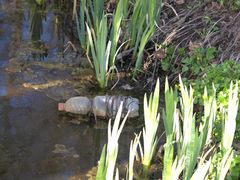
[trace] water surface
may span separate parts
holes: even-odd
[[[103,144],[106,143],[106,128],[96,128],[88,123],[83,123],[79,125],[74,125],[68,122],[72,117],[60,115],[56,108],[58,102],[54,100],[45,94],[22,86],[22,80],[28,80],[27,76],[22,77],[25,72],[25,69],[13,74],[9,69],[13,58],[25,63],[36,61],[56,63],[63,63],[67,60],[62,54],[65,44],[71,39],[64,26],[64,21],[67,17],[60,8],[67,9],[69,5],[62,4],[57,1],[48,1],[52,3],[40,7],[34,0],[0,0],[0,178],[5,180],[10,179],[68,179],[77,175],[83,175],[90,171],[92,167],[96,166]],[[132,128],[126,128],[120,140],[120,145],[119,158],[121,162],[127,158],[130,138],[133,137],[133,133]],[[41,75],[40,67],[32,70],[33,75]],[[72,61],[75,63],[74,56],[70,56]],[[58,71],[58,77],[61,78],[61,71]],[[48,74],[57,74],[54,70]],[[90,92],[86,92],[86,94],[80,94],[86,96]],[[68,8],[68,12],[72,12],[72,10]]]

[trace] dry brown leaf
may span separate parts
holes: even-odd
[[[189,44],[189,48],[188,46],[190,53],[191,54],[194,49],[202,47],[202,43],[200,42],[194,42],[190,41]]]
[[[164,49],[160,49],[154,52],[154,57],[157,59],[162,59],[166,57],[166,51]]]
[[[185,3],[185,0],[175,0],[175,3],[179,5],[181,5]]]

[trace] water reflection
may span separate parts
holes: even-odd
[[[38,60],[53,61],[57,56],[63,52],[64,46],[68,40],[66,33],[62,28],[64,27],[64,17],[72,10],[66,9],[56,9],[65,7],[64,5],[65,1],[53,1],[33,0],[28,0],[25,2],[24,0],[22,6],[23,16],[22,20],[17,21],[21,23],[22,37],[22,41],[20,45],[21,48],[26,48],[27,52],[18,52],[25,58],[27,58],[23,56],[28,56],[27,59],[30,60]],[[16,29],[20,27],[16,27]]]
[[[0,97],[8,95],[7,94],[7,75],[5,73],[1,72],[0,73]]]
[[[43,19],[45,16],[46,7],[44,1],[41,1],[29,0],[29,26],[30,38],[32,41],[32,55],[34,59],[43,59],[48,55],[47,50],[47,48],[44,42],[41,41],[41,36],[43,32]]]
[[[5,180],[12,179],[66,179],[78,173],[83,174],[96,165],[100,155],[103,144],[106,143],[107,137],[106,129],[97,129],[92,127],[88,124],[72,125],[68,122],[69,118],[59,115],[57,111],[57,102],[51,99],[44,94],[37,92],[23,89],[17,80],[17,75],[23,75],[23,72],[19,72],[16,76],[10,75],[5,69],[9,62],[10,57],[18,60],[25,57],[25,45],[28,53],[28,51],[36,53],[33,49],[35,48],[48,47],[46,60],[56,59],[57,54],[62,50],[63,46],[67,39],[61,32],[65,31],[61,28],[61,22],[60,14],[55,11],[49,11],[47,6],[38,4],[34,1],[14,0],[0,0],[0,29],[4,29],[0,36],[0,178]],[[133,135],[132,129],[127,129],[120,139],[120,144],[119,159],[126,159],[130,139]],[[54,153],[57,144],[66,147],[67,153]],[[54,4],[54,8],[63,7],[62,1],[53,1],[59,4]],[[38,68],[35,68],[32,73],[39,73]],[[30,47],[28,42],[37,42],[36,44],[32,43]],[[35,58],[40,58],[36,54]],[[20,51],[21,53],[15,51]]]

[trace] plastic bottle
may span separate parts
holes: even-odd
[[[110,118],[115,117],[116,114],[121,103],[122,101],[123,103],[123,107],[122,116],[125,116],[129,110],[129,112],[128,117],[132,118],[140,116],[139,115],[139,100],[135,98],[124,96],[96,96],[93,100],[93,112],[96,116],[101,117],[106,117]]]
[[[59,103],[58,106],[58,110],[60,111],[64,111],[76,114],[80,114],[84,115],[88,114],[91,110],[92,106],[91,104],[91,100],[88,98],[87,97],[83,97],[79,96],[80,97],[73,97],[69,99],[64,103]]]
[[[124,96],[96,96],[93,100],[89,99],[86,97],[82,97],[78,96],[80,97],[75,97],[71,98],[64,103],[59,103],[58,106],[58,110],[60,111],[64,111],[72,113],[77,114],[85,115],[89,113],[93,113],[96,117],[109,118],[114,118],[116,114],[121,103],[122,101],[123,103],[123,107],[122,116],[125,116],[129,110],[129,112],[128,117],[132,118],[140,116],[139,115],[139,100],[135,98]]]

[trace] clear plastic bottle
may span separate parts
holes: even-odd
[[[140,116],[139,115],[139,101],[138,99],[127,96],[97,96],[92,100],[86,97],[75,97],[71,98],[64,103],[59,103],[58,106],[58,110],[60,111],[64,111],[76,114],[80,114],[85,115],[89,113],[93,113],[96,117],[107,118],[111,118],[115,117],[116,114],[121,103],[122,101],[123,103],[123,107],[122,116],[125,116],[129,111],[128,117],[132,118]]]
[[[92,106],[91,100],[89,98],[85,97],[77,96],[79,97],[73,97],[69,99],[64,103],[59,103],[58,106],[58,110],[60,111],[64,111],[69,112],[75,114],[79,114],[84,115],[88,114],[91,110]]]
[[[125,116],[129,110],[129,112],[128,117],[132,118],[140,116],[139,115],[139,101],[138,99],[126,96],[96,96],[93,100],[93,108],[92,106],[93,112],[94,114],[99,117],[106,117],[111,118],[116,116],[118,109],[121,103],[122,101],[123,103],[123,107],[122,116]]]

